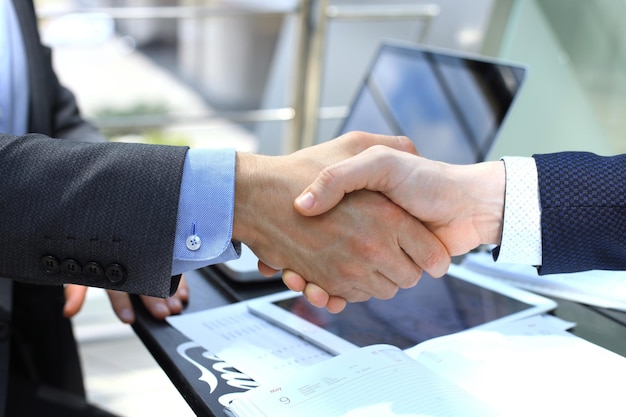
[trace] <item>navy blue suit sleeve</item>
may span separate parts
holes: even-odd
[[[626,270],[626,155],[607,157],[585,152],[563,152],[551,154],[534,155],[537,166],[541,207],[542,247],[542,265],[539,269],[539,274],[565,273],[597,269],[612,270]]]

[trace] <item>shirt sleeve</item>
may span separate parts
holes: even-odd
[[[505,203],[504,208],[503,230],[500,246],[494,250],[494,259],[499,263],[511,263],[533,265],[542,265],[541,216],[541,209],[539,197],[537,168],[534,159],[530,157],[503,157],[506,173]]]
[[[190,149],[185,160],[181,185],[173,259],[172,274],[175,275],[195,269],[237,258],[240,253],[240,244],[231,240],[234,214],[235,168],[235,149]]]

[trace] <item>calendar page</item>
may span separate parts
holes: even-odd
[[[189,338],[195,341],[220,358],[260,383],[271,383],[277,375],[283,376],[330,358],[330,354],[308,342],[250,313],[247,307],[247,301],[189,314],[167,317],[168,323]]]

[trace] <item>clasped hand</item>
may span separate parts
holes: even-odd
[[[323,169],[294,201],[295,210],[302,215],[320,220],[342,206],[351,204],[353,196],[366,190],[375,191],[402,209],[402,213],[396,213],[399,218],[389,221],[388,213],[379,209],[366,210],[361,206],[363,216],[370,216],[380,232],[394,237],[398,250],[394,252],[389,250],[393,240],[382,241],[360,248],[363,262],[370,262],[372,270],[385,271],[380,278],[390,282],[403,282],[396,289],[416,284],[419,277],[415,275],[413,281],[398,281],[398,270],[389,266],[394,263],[412,261],[416,271],[423,269],[435,278],[443,275],[449,266],[451,256],[465,254],[481,244],[499,244],[501,233],[504,198],[505,176],[503,163],[499,161],[468,165],[455,165],[429,160],[419,156],[407,138],[396,138],[397,142],[381,142]],[[350,299],[334,281],[341,280],[341,276],[333,276],[330,280],[289,268],[283,271],[283,280],[290,289],[303,292],[306,298],[314,305],[327,308],[331,312],[341,311]],[[379,298],[390,298],[391,292],[379,293],[371,280],[354,273],[349,278],[355,287],[359,282],[369,287],[359,286],[364,293]],[[367,227],[375,227],[370,223],[358,231],[367,239]],[[345,262],[350,262],[355,254],[346,252]],[[339,245],[335,251],[346,251]],[[382,253],[386,256],[372,256]]]
[[[341,194],[341,204],[329,204],[322,210],[309,213],[297,212],[293,205],[294,199],[321,174],[324,182],[329,180],[336,172],[332,166],[377,145],[386,149],[395,149],[400,153],[415,156],[416,150],[408,138],[378,135],[361,132],[351,132],[334,140],[281,157],[265,157],[258,155],[238,154],[237,163],[233,239],[246,243],[261,261],[258,269],[267,276],[282,269],[287,286],[297,291],[302,291],[313,304],[335,312],[342,310],[347,302],[365,301],[371,297],[386,299],[393,297],[399,289],[415,286],[424,270],[433,276],[442,276],[450,265],[450,256],[445,246],[424,224],[380,192],[361,190]],[[294,271],[301,280],[291,279],[288,271]],[[305,290],[305,282],[314,283]]]

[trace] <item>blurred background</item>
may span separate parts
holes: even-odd
[[[43,41],[54,49],[54,64],[63,83],[74,91],[86,117],[100,127],[110,140],[147,142],[200,147],[229,147],[267,154],[281,154],[334,137],[372,57],[381,40],[394,39],[506,59],[529,67],[528,80],[489,158],[566,150],[587,150],[601,154],[626,153],[626,27],[619,21],[626,13],[626,0],[437,0],[431,1],[313,0],[36,0]],[[153,416],[171,412],[181,416],[193,414],[130,329],[116,322],[103,292],[91,289],[85,311],[74,321],[85,363],[90,400],[124,416]]]

